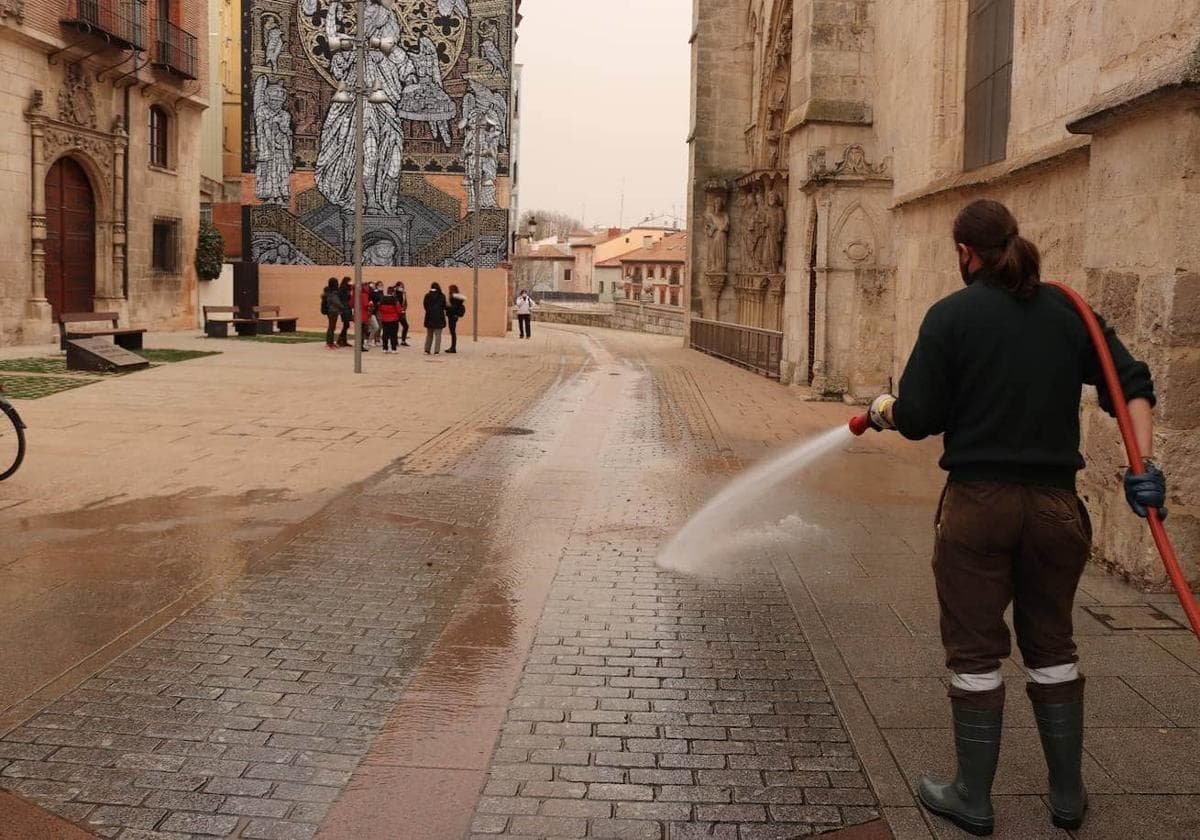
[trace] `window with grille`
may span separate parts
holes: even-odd
[[[152,240],[152,268],[156,271],[170,273],[177,273],[179,264],[178,253],[178,236],[179,224],[177,220],[163,219],[155,219],[153,223]]]
[[[149,108],[149,160],[152,165],[167,168],[169,164],[169,116],[163,108],[156,105]]]
[[[971,170],[1006,158],[1011,99],[1014,17],[1014,0],[970,0],[968,22],[966,84],[964,115],[964,170]]]

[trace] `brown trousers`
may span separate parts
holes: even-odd
[[[1072,609],[1075,593],[1089,555],[1092,535],[1091,524],[1083,503],[1074,492],[1062,489],[995,482],[950,482],[946,485],[937,515],[933,568],[940,606],[940,626],[947,667],[956,674],[981,674],[995,671],[1011,651],[1010,633],[1003,616],[1008,604],[1013,603],[1013,622],[1019,648],[1027,668],[1041,668],[1078,662],[1073,635]]]

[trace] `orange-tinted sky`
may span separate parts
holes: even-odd
[[[519,203],[522,210],[559,210],[580,217],[588,224],[629,225],[655,214],[685,215],[689,105],[690,48],[688,44],[692,18],[692,0],[523,0],[516,61],[524,66],[523,77]],[[621,219],[621,191],[625,210]]]

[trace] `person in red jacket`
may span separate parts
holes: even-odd
[[[358,327],[358,338],[363,352],[368,352],[368,346],[369,342],[368,338],[369,330],[368,328],[373,310],[373,305],[371,301],[370,285],[365,283],[361,287],[361,304],[360,323]]]
[[[398,336],[402,311],[397,297],[394,288],[389,288],[379,302],[377,314],[380,320],[382,328],[382,345],[384,354],[398,352]]]

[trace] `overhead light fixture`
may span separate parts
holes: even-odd
[[[351,104],[354,100],[354,96],[352,92],[343,86],[339,86],[337,91],[332,98],[334,102],[345,104]]]
[[[368,99],[369,102],[376,105],[389,103],[389,99],[385,91],[381,89],[376,89],[369,94]]]

